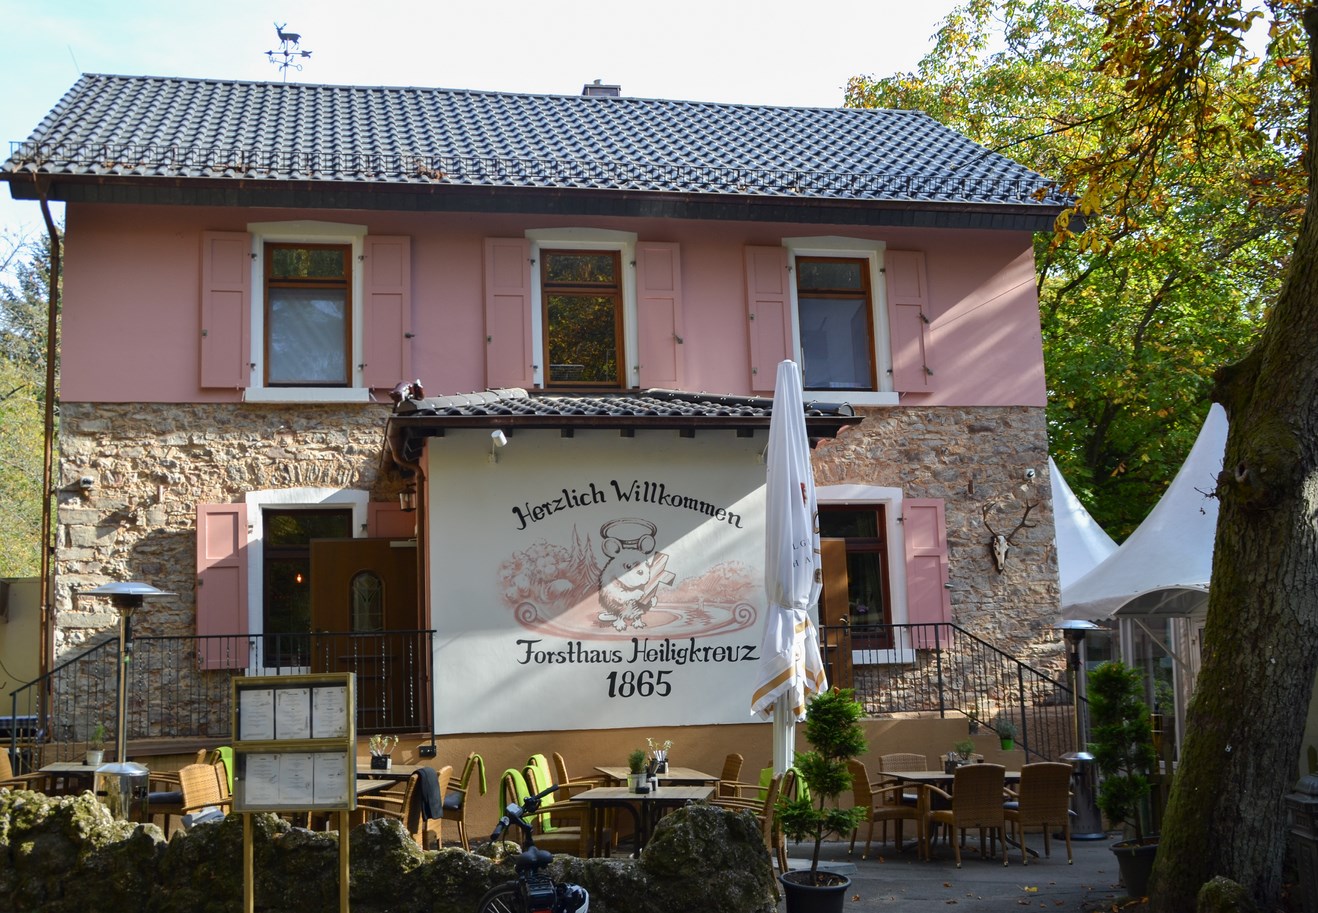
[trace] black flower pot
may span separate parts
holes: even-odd
[[[378,756],[372,755],[370,762],[370,768],[374,770],[390,770],[392,762],[390,756]]]
[[[1152,836],[1141,843],[1133,841],[1124,841],[1112,845],[1111,850],[1116,855],[1121,879],[1129,896],[1133,898],[1148,896],[1148,884],[1158,847],[1158,838]]]
[[[825,873],[830,883],[821,885],[813,884],[814,873],[806,870],[784,872],[779,879],[783,887],[787,913],[839,913],[843,910],[847,891],[851,884],[850,878],[834,873]]]

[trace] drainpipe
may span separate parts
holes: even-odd
[[[43,462],[41,544],[41,609],[39,623],[40,650],[39,655],[39,674],[44,680],[53,660],[53,593],[54,587],[52,527],[52,499],[54,495],[54,424],[56,389],[56,364],[58,353],[58,328],[59,292],[61,281],[61,247],[59,234],[49,209],[47,179],[37,177],[34,184],[50,241],[50,260],[48,286],[48,313],[43,440]],[[48,685],[40,691],[38,713],[39,729],[48,727],[47,711]]]
[[[427,550],[427,532],[425,528],[425,519],[428,513],[425,509],[426,476],[420,460],[407,460],[405,435],[392,421],[386,424],[385,444],[389,457],[400,469],[411,472],[413,483],[416,487],[416,498],[417,520],[415,530],[417,545],[417,571],[418,597],[423,607],[429,607],[429,588],[426,558]],[[434,700],[434,676],[436,672],[432,664],[428,702],[430,709],[430,743],[419,748],[421,758],[432,759],[437,756],[437,746],[434,732],[437,707]]]

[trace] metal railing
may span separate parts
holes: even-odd
[[[1075,749],[1075,694],[1067,683],[1026,664],[952,623],[906,625],[832,626],[821,628],[821,643],[830,683],[852,688],[870,716],[930,715],[967,717],[973,727],[995,729],[1000,719],[1010,720],[1017,730],[1015,741],[1028,760],[1054,760]]]
[[[242,636],[136,636],[129,642],[122,665],[126,679],[125,735],[129,741],[156,739],[230,739],[232,735],[231,679],[245,675],[288,675],[312,672],[355,672],[358,733],[430,731],[433,630],[393,630],[364,633],[318,632],[314,634]],[[22,768],[81,757],[98,724],[104,726],[111,744],[118,729],[118,641],[111,638],[57,665],[43,677],[11,692],[10,721],[25,721],[8,732],[12,759]]]

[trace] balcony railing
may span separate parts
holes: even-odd
[[[1072,687],[1048,673],[1031,667],[952,623],[908,625],[832,626],[821,629],[821,640],[830,683],[853,688],[869,716],[965,716],[973,725],[993,729],[999,719],[1008,719],[1016,726],[1016,746],[1024,750],[1027,760],[1054,759],[1076,749],[1075,698]]]
[[[309,635],[213,636],[137,636],[130,642],[123,665],[126,682],[126,736],[129,742],[159,739],[229,740],[232,736],[231,679],[239,675],[296,675],[309,672],[352,672],[356,674],[357,730],[362,733],[431,731],[432,630],[403,630],[362,633],[317,633]],[[118,643],[113,638],[61,663],[42,678],[11,692],[9,742],[15,756],[29,765],[79,758],[98,723],[112,736],[118,731]]]

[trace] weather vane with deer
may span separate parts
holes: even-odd
[[[299,44],[301,35],[297,33],[286,31],[286,24],[275,23],[277,35],[280,40],[280,46],[278,50],[269,50],[265,52],[270,62],[279,65],[284,81],[287,82],[287,72],[290,67],[301,72],[302,64],[298,61],[311,58],[312,52],[307,50],[301,50]]]

